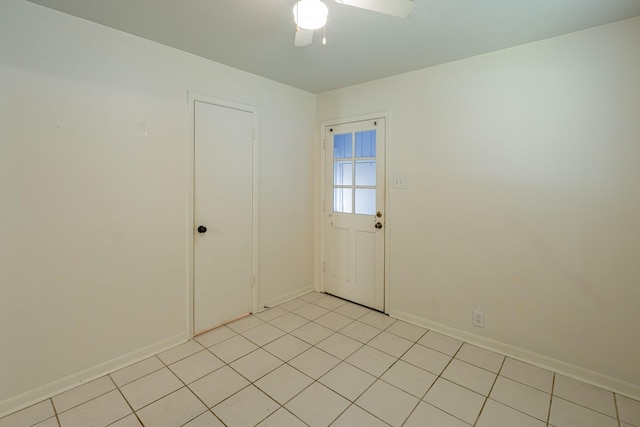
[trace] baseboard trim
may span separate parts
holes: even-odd
[[[469,343],[542,368],[576,379],[636,400],[640,400],[640,386],[611,377],[574,365],[505,343],[447,326],[400,310],[389,309],[387,314],[398,319]]]
[[[315,289],[314,285],[310,285],[303,288],[300,288],[278,297],[260,303],[258,308],[258,312],[260,312],[280,304],[287,302],[307,293],[314,291]]]
[[[84,383],[88,382],[171,348],[188,340],[187,334],[179,334],[121,356],[79,372],[28,391],[16,396],[0,402],[0,418],[4,416],[32,405],[54,396]]]

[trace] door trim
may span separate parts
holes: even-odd
[[[258,271],[258,249],[259,241],[258,224],[259,197],[258,160],[259,149],[258,138],[258,111],[256,107],[251,106],[194,92],[188,92],[187,117],[188,124],[186,169],[187,173],[187,219],[186,223],[187,241],[187,255],[186,260],[187,282],[187,327],[189,339],[194,337],[194,289],[195,285],[194,276],[194,269],[195,197],[194,189],[195,183],[195,102],[201,102],[238,110],[252,113],[253,140],[252,165],[252,221],[253,225],[252,248],[252,270],[253,280],[252,303],[252,313],[256,313],[258,309],[258,290],[259,286]]]
[[[319,270],[320,282],[317,291],[321,292],[325,292],[325,271],[326,227],[325,214],[330,202],[326,200],[326,151],[325,147],[326,143],[326,128],[330,126],[335,126],[370,120],[385,119],[385,148],[384,153],[385,159],[384,182],[385,180],[384,208],[385,216],[384,237],[385,241],[384,248],[384,307],[383,312],[387,314],[390,306],[389,277],[389,229],[392,217],[390,207],[389,198],[390,184],[387,172],[389,163],[388,153],[389,151],[390,118],[391,114],[388,112],[380,112],[339,119],[321,121],[320,126],[320,212],[320,245]]]

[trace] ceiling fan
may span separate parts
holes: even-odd
[[[325,26],[327,18],[328,10],[327,6],[320,0],[300,0],[294,5],[293,12],[296,29],[294,45],[298,47],[306,46],[312,43],[313,35],[313,31],[321,28]],[[397,17],[406,17],[412,12],[414,4],[414,0],[335,0],[336,3],[368,10]],[[323,38],[323,44],[326,44],[326,39]]]

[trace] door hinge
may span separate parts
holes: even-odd
[[[255,141],[256,135],[255,129],[252,129],[252,141]]]
[[[257,276],[253,275],[251,277],[251,286],[254,287],[256,286],[256,277]]]
[[[323,262],[322,264],[322,268],[323,272],[326,272],[326,262]]]
[[[326,140],[323,140],[322,145],[323,150],[326,150]]]
[[[326,201],[323,201],[322,204],[322,209],[323,213],[326,213]]]

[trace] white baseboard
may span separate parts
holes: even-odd
[[[310,285],[302,288],[297,289],[288,293],[272,299],[259,303],[258,308],[258,312],[262,311],[268,308],[287,302],[307,293],[314,291],[315,289],[314,285]]]
[[[0,418],[4,416],[54,396],[84,383],[88,382],[166,350],[179,344],[186,342],[188,338],[186,334],[180,334],[137,350],[71,375],[28,391],[16,396],[0,402]]]
[[[386,313],[393,317],[469,343],[542,368],[549,370],[562,375],[568,376],[633,399],[640,400],[640,386],[633,384],[546,356],[508,344],[457,329],[411,314],[398,310],[391,309]]]

